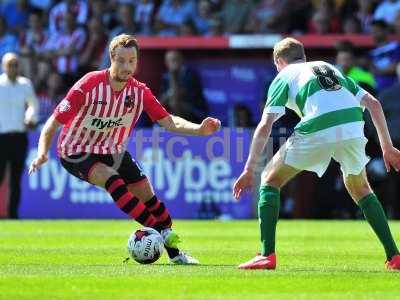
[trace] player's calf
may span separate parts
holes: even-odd
[[[111,175],[105,184],[105,188],[112,197],[114,201],[120,209],[133,218],[138,222],[144,226],[148,227],[152,227],[160,231],[161,229],[156,219],[149,211],[146,207],[139,199],[129,192],[125,183],[122,178],[118,175]]]
[[[152,198],[145,202],[145,204],[148,209],[155,217],[161,226],[165,229],[171,228],[172,226],[172,220],[169,213],[168,209],[165,206],[163,202],[162,202],[154,195]]]

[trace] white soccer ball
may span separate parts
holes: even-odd
[[[128,251],[132,258],[139,263],[144,264],[148,264],[153,263],[158,260],[161,256],[163,252],[164,246],[163,239],[159,233],[155,229],[147,227],[144,227],[132,233],[128,241]]]

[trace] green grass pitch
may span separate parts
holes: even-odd
[[[167,264],[166,254],[154,265],[140,265],[131,261],[127,264],[122,264],[126,254],[126,242],[131,231],[137,227],[133,222],[123,221],[24,221],[16,222],[2,220],[0,224],[0,299],[12,300],[23,299],[167,299],[241,299],[388,299],[400,299],[400,272],[389,272],[384,269],[384,258],[383,250],[365,221],[279,221],[277,239],[278,267],[277,271],[245,271],[236,269],[237,264],[251,258],[258,249],[258,221],[219,222],[215,221],[176,221],[175,226],[183,241],[182,247],[201,261],[202,266],[176,266]],[[400,242],[400,223],[392,222],[391,228]]]

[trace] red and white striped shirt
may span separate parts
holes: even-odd
[[[56,50],[68,48],[73,47],[79,54],[83,49],[87,40],[87,35],[85,30],[81,27],[77,27],[73,32],[69,33],[62,33],[51,36],[47,42],[44,50]],[[68,74],[75,73],[78,68],[78,53],[73,55],[64,55],[56,57],[54,64],[58,72],[62,74]]]
[[[109,70],[103,70],[88,73],[77,82],[70,90],[67,95],[58,105],[53,114],[57,121],[64,124],[62,131],[58,139],[58,152],[61,157],[82,153],[107,154],[120,153],[124,151],[124,146],[142,112],[145,111],[154,122],[170,115],[158,101],[146,85],[131,77],[122,91],[118,92],[112,90],[109,80]]]

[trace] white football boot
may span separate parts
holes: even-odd
[[[180,254],[175,257],[169,260],[171,263],[181,265],[198,265],[199,263],[199,261],[191,256],[181,251],[178,253]]]
[[[164,244],[166,247],[178,249],[178,243],[180,243],[180,239],[178,235],[173,231],[169,228],[161,231],[161,235],[164,241]],[[173,258],[171,259],[170,257],[169,261],[174,264],[185,265],[195,265],[199,264],[199,261],[191,256],[179,250],[179,254]]]

